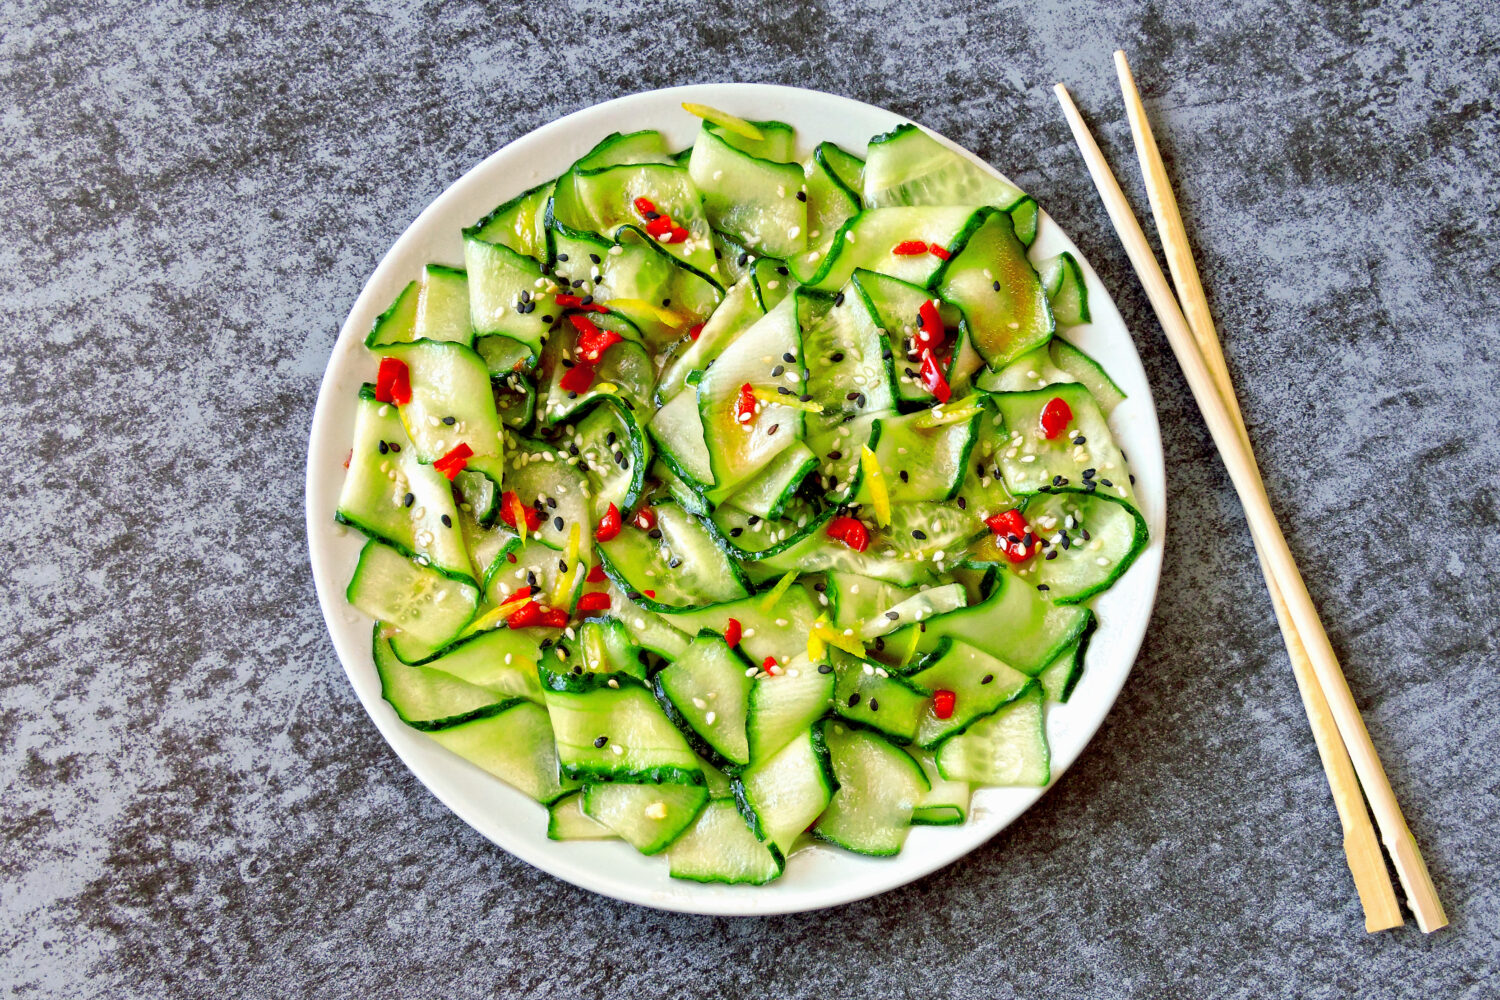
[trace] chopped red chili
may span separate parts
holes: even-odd
[[[569,620],[569,614],[565,609],[557,608],[543,611],[537,624],[544,627],[561,629],[567,627]]]
[[[856,518],[848,516],[839,516],[831,520],[826,530],[827,536],[843,542],[856,552],[863,552],[869,545],[869,531],[865,524]]]
[[[1073,418],[1073,414],[1067,402],[1059,397],[1054,397],[1044,407],[1040,416],[1041,428],[1046,439],[1054,439],[1061,435]]]
[[[945,720],[951,718],[956,704],[956,693],[950,690],[942,689],[933,693],[933,707],[934,715],[939,719]]]
[[[608,610],[612,604],[609,594],[602,592],[591,592],[581,596],[577,605],[577,609],[582,612]]]
[[[506,621],[509,628],[516,629],[534,626],[541,623],[543,614],[541,606],[533,600],[527,600],[519,609],[507,616]]]
[[[623,339],[620,335],[610,330],[601,329],[585,316],[575,315],[570,318],[578,332],[578,355],[580,360],[590,365],[598,363],[609,348]]]
[[[653,599],[656,597],[656,591],[653,589],[649,589],[642,592],[646,597]]]
[[[778,668],[778,664],[774,656],[767,656],[762,662],[761,666],[763,671],[769,673],[773,672],[773,668]]]
[[[948,260],[952,254],[944,247],[936,243],[931,243],[927,248],[930,253],[942,260]]]
[[[408,367],[404,362],[396,358],[386,357],[381,359],[378,370],[375,396],[378,401],[403,405],[409,402],[411,398],[410,375]]]
[[[919,318],[920,324],[915,334],[914,339],[919,349],[926,347],[935,347],[942,343],[947,334],[935,302],[929,299],[923,302],[919,308]]]
[[[634,525],[640,529],[649,531],[655,527],[657,522],[657,518],[654,510],[648,506],[640,509],[635,515],[633,519]]]
[[[926,243],[920,240],[906,240],[896,244],[891,251],[892,255],[912,256],[928,253],[928,247]]]
[[[473,457],[473,451],[467,443],[460,443],[432,463],[434,469],[438,471],[451,480],[455,479],[457,473],[466,467],[468,458]]]
[[[642,216],[656,213],[656,209],[653,202],[644,197],[636,197],[633,202],[633,206]]]
[[[920,375],[924,388],[934,396],[941,405],[947,403],[951,397],[951,389],[942,370],[939,366],[935,356],[930,349],[923,349]]]
[[[690,234],[686,228],[674,224],[662,242],[673,244],[684,242],[687,240]]]
[[[554,296],[555,303],[560,307],[565,308],[578,308],[582,306],[582,300],[579,296],[567,293],[559,293]]]
[[[1037,542],[1031,532],[1031,528],[1018,507],[993,515],[985,519],[985,523],[995,534],[1001,549],[1011,563],[1020,563],[1030,558],[1036,552]]]
[[[742,637],[742,627],[740,622],[736,619],[731,617],[728,620],[723,634],[726,644],[732,648],[738,645]]]
[[[742,424],[748,424],[754,419],[757,401],[750,383],[745,383],[740,388],[736,403],[736,420]]]
[[[595,372],[591,364],[577,364],[564,372],[558,383],[563,390],[575,393],[581,393],[587,391],[592,384]]]
[[[604,582],[607,578],[604,570],[602,564],[597,564],[590,569],[586,577],[586,582],[594,584]],[[616,516],[618,516],[618,512],[616,508]],[[610,504],[612,509],[614,504]]]
[[[646,223],[645,229],[648,234],[660,238],[667,235],[672,230],[674,223],[670,216],[664,215],[660,215]]]
[[[528,531],[538,530],[541,523],[541,514],[532,507],[524,503],[514,491],[505,491],[502,497],[500,515],[502,522],[514,530],[518,530],[517,525],[524,522]]]
[[[705,325],[704,323],[699,323],[692,326],[689,330],[689,335],[691,340],[696,341],[699,337]]]
[[[622,526],[622,521],[620,513],[616,505],[610,502],[606,511],[601,517],[595,532],[595,539],[601,543],[613,539],[620,533]],[[602,567],[597,569],[601,580],[603,577]],[[591,582],[594,576],[590,574]]]

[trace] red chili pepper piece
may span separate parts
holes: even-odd
[[[936,243],[931,243],[927,248],[930,253],[942,260],[948,260],[952,254],[944,247]]]
[[[984,522],[995,534],[1007,559],[1012,563],[1020,563],[1030,558],[1036,551],[1037,543],[1033,535],[1028,545],[1027,539],[1031,531],[1030,527],[1019,508],[992,515]]]
[[[947,403],[951,397],[951,389],[931,349],[923,349],[922,354],[922,360],[920,374],[924,388],[934,396],[941,405]]]
[[[704,323],[698,323],[689,328],[689,335],[691,340],[696,341],[699,337],[705,325]]]
[[[564,609],[557,608],[543,611],[537,624],[544,627],[561,629],[567,627],[569,620],[569,613]]]
[[[843,542],[856,552],[863,552],[869,544],[869,532],[865,524],[856,518],[848,516],[839,516],[830,521],[825,533],[830,537]]]
[[[645,229],[648,234],[660,238],[665,236],[672,230],[674,223],[670,216],[660,215],[646,223]]]
[[[518,609],[505,619],[509,628],[516,629],[534,626],[541,622],[543,613],[540,605],[536,601],[528,600]]]
[[[1073,414],[1068,404],[1061,397],[1054,397],[1044,407],[1040,416],[1040,425],[1045,438],[1051,440],[1061,435],[1073,418]]]
[[[657,213],[653,202],[645,197],[636,197],[633,202],[633,206],[637,212],[644,216],[644,215]]]
[[[528,531],[536,531],[541,525],[541,514],[532,507],[523,503],[517,494],[512,491],[506,491],[502,496],[500,516],[503,523],[516,531],[519,520],[524,520]]]
[[[656,597],[656,590],[644,590],[642,593],[647,597],[653,599]]]
[[[580,308],[583,302],[579,296],[568,293],[559,293],[554,296],[555,303],[560,307],[565,308]]]
[[[943,689],[933,693],[933,707],[934,715],[939,719],[945,720],[952,717],[956,701],[956,694],[952,691]]]
[[[601,517],[595,532],[595,539],[601,543],[613,539],[620,533],[622,526],[622,521],[620,513],[616,505],[610,502],[606,511]],[[604,576],[603,571],[601,567],[597,569],[601,580]],[[593,580],[592,572],[589,578],[591,582],[598,582]]]
[[[919,326],[914,337],[918,348],[935,347],[944,341],[946,332],[935,302],[931,300],[925,300],[919,308]]]
[[[762,662],[761,666],[762,670],[768,673],[772,673],[774,668],[779,669],[775,656],[767,656]]]
[[[662,242],[673,244],[684,242],[689,238],[690,232],[685,228],[674,224]]]
[[[736,420],[742,424],[749,424],[755,417],[757,401],[752,387],[748,382],[741,386],[736,403]]]
[[[595,584],[604,582],[607,578],[604,570],[602,564],[597,564],[590,569],[586,577],[588,583]],[[618,518],[618,510],[616,509],[615,514]],[[612,509],[614,504],[610,504]]]
[[[473,454],[472,450],[467,443],[460,443],[432,463],[434,468],[451,480],[455,479],[458,472],[465,468],[468,460]]]
[[[612,311],[606,306],[599,303],[582,303],[579,307],[585,310],[601,314],[608,314]]]
[[[892,255],[913,256],[928,253],[928,245],[920,240],[906,240],[895,245],[892,249]]]
[[[634,525],[640,529],[649,531],[656,526],[657,520],[654,510],[648,506],[640,509],[635,515],[633,519]]]
[[[622,341],[622,337],[613,331],[601,329],[584,316],[574,314],[575,327],[579,330],[578,343],[578,354],[581,361],[591,365],[598,363],[609,348]]]
[[[732,648],[738,645],[742,637],[742,627],[740,622],[736,619],[731,617],[727,621],[726,627],[723,634],[726,644]]]
[[[381,359],[377,375],[376,397],[378,401],[404,405],[411,400],[410,374],[408,367],[404,362],[396,358],[386,357]]]
[[[574,393],[582,393],[589,389],[593,381],[595,372],[592,366],[587,364],[579,364],[567,370],[559,380],[559,385],[563,390]]]
[[[611,605],[611,597],[605,592],[591,592],[581,596],[576,608],[581,612],[608,610]]]

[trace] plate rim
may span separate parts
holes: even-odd
[[[1066,753],[1055,753],[1052,780],[1042,789],[979,789],[964,825],[914,828],[912,835],[938,841],[924,856],[909,849],[891,858],[867,858],[821,845],[794,855],[783,878],[764,886],[727,886],[668,879],[664,857],[643,858],[621,842],[545,841],[545,808],[447,752],[402,723],[381,697],[368,645],[369,621],[346,604],[332,549],[348,547],[347,532],[331,516],[343,475],[336,465],[349,437],[331,437],[341,415],[352,419],[353,400],[343,384],[354,355],[363,351],[366,329],[408,278],[434,257],[433,221],[484,188],[490,207],[561,171],[516,171],[499,186],[489,186],[508,161],[550,141],[563,149],[569,163],[610,130],[609,120],[650,106],[696,101],[763,118],[763,110],[805,105],[806,115],[843,110],[858,122],[880,117],[889,123],[868,132],[865,139],[911,118],[860,101],[820,91],[772,84],[712,83],[643,91],[579,109],[515,138],[473,166],[424,207],[381,258],[356,297],[329,353],[309,429],[304,501],[309,559],[323,621],[349,682],[380,735],[417,779],[449,810],[497,846],[537,868],[589,891],[661,910],[721,916],[767,915],[809,911],[856,901],[908,884],[976,850],[1020,817],[1059,781],[1090,743],[1117,700],[1145,638],[1159,585],[1166,531],[1164,455],[1155,405],[1136,346],[1113,300],[1086,258],[1045,212],[1040,212],[1038,247],[1045,242],[1073,252],[1084,272],[1095,322],[1068,332],[1097,331],[1090,338],[1126,351],[1105,367],[1113,378],[1131,383],[1129,399],[1115,413],[1129,408],[1131,466],[1140,481],[1141,504],[1152,534],[1150,545],[1102,600],[1130,582],[1121,599],[1133,598],[1112,626],[1124,631],[1114,638],[1108,664],[1094,665],[1096,643],[1090,643],[1080,692],[1089,685],[1089,704],[1078,713],[1068,711],[1080,701],[1048,708],[1048,736],[1053,740],[1056,717],[1063,712]],[[540,813],[541,838],[496,819],[520,803]],[[616,871],[641,869],[630,857],[659,867],[670,885],[647,886]],[[995,169],[961,146],[922,126],[939,140],[989,170]],[[365,635],[363,648],[353,646],[349,632],[356,625]],[[602,131],[579,128],[598,120],[607,122]]]

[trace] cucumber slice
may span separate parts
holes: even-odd
[[[722,637],[711,633],[701,633],[680,657],[654,676],[655,692],[664,709],[698,748],[710,762],[723,766],[743,765],[749,762],[749,748],[746,726],[748,699],[753,682],[746,674],[748,663],[728,646]]]
[[[956,582],[923,590],[901,600],[878,614],[871,616],[855,626],[856,634],[865,641],[888,634],[905,624],[922,621],[939,614],[944,614],[966,606],[968,598],[964,585]]]
[[[412,666],[402,663],[390,648],[389,642],[380,636],[380,628],[377,624],[373,644],[373,658],[382,688],[382,696],[406,724],[420,730],[437,730],[504,711],[517,700],[514,696],[501,695],[427,666]]]
[[[789,268],[784,262],[772,257],[759,257],[753,262],[751,271],[757,297],[763,310],[769,312],[799,287]]]
[[[579,564],[587,565],[583,560],[571,562],[562,558],[558,551],[539,539],[531,537],[522,545],[517,538],[500,559],[496,560],[487,577],[484,589],[485,599],[490,605],[498,606],[519,589],[529,586],[538,602],[553,605],[553,595],[558,592],[559,579],[566,578],[562,585],[565,601],[555,606],[570,610],[581,592],[585,574],[578,572]]]
[[[707,789],[697,784],[590,784],[584,787],[582,807],[585,814],[623,838],[644,855],[654,855],[666,849],[694,821],[708,799]]]
[[[394,405],[376,402],[371,386],[361,388],[348,473],[341,491],[335,518],[459,580],[472,580],[472,569],[449,482],[429,465],[420,463]]]
[[[823,148],[832,144],[824,143],[815,149],[813,155],[803,162],[804,185],[807,199],[807,243],[811,246],[827,245],[845,221],[862,211],[862,205],[857,192],[849,187],[833,169]]]
[[[1096,494],[1063,493],[1038,496],[1028,501],[1024,512],[1034,531],[1047,542],[1047,547],[1017,572],[1058,604],[1076,604],[1109,588],[1129,567],[1148,542],[1147,526],[1138,511],[1115,498]]]
[[[857,196],[862,192],[864,161],[831,142],[826,141],[819,144],[815,153],[845,187]]]
[[[934,651],[918,663],[907,679],[913,686],[931,694],[941,690],[952,691],[954,698],[950,716],[945,719],[937,717],[931,702],[927,703],[914,740],[923,747],[933,747],[951,735],[962,731],[977,719],[988,715],[1026,690],[1031,681],[1028,676],[978,648],[950,638],[943,639]]]
[[[725,502],[713,511],[712,521],[734,557],[741,560],[759,560],[793,546],[811,534],[820,531],[834,512],[817,513],[817,505],[798,496],[791,496],[778,518],[768,518],[739,507],[735,501]],[[764,579],[768,574],[758,571],[754,565],[747,565],[747,574],[753,579]]]
[[[456,639],[473,618],[478,606],[478,589],[471,583],[458,581],[429,566],[421,565],[389,546],[372,539],[364,546],[346,593],[347,601],[357,609],[400,630],[390,641],[402,662],[413,663],[430,656]]]
[[[1021,199],[1007,210],[1016,236],[1023,246],[1029,248],[1036,238],[1039,222],[1040,209],[1035,199],[1028,195]]]
[[[738,334],[764,315],[751,280],[740,279],[730,286],[722,303],[705,324],[699,334],[666,368],[657,386],[658,397],[664,401],[670,399],[683,389],[690,372],[700,372],[708,366]]]
[[[705,429],[699,408],[699,401],[696,392],[679,392],[660,408],[651,420],[648,428],[663,461],[673,473],[692,489],[713,487],[715,474],[705,437]]]
[[[893,505],[889,525],[870,529],[869,545],[864,552],[856,552],[842,542],[828,538],[825,529],[809,533],[793,545],[761,559],[750,568],[761,577],[779,575],[794,569],[804,572],[847,571],[906,587],[934,581],[939,573],[961,563],[969,544],[984,530],[967,512],[945,504],[914,503]]]
[[[969,455],[955,501],[980,523],[988,516],[1020,506],[1022,502],[1013,496],[1006,487],[998,458],[1008,439],[1004,429],[1004,420],[991,401],[986,400],[983,413],[978,420],[973,447]]]
[[[861,269],[855,271],[850,282],[866,301],[879,326],[886,331],[888,339],[886,350],[891,353],[897,399],[903,402],[921,402],[924,406],[932,404],[933,396],[921,382],[919,354],[914,338],[920,323],[919,312],[924,302],[934,302],[946,330],[958,330],[957,339],[944,373],[953,392],[962,392],[963,375],[979,359],[969,346],[961,311],[937,298],[924,287],[873,271]]]
[[[1062,383],[1027,392],[1001,393],[993,397],[1010,435],[998,461],[1008,490],[1018,497],[1050,492],[1096,492],[1118,498],[1132,507],[1137,507],[1125,458],[1115,443],[1104,415],[1086,387],[1076,383]],[[1045,406],[1055,397],[1067,404],[1073,416],[1064,433],[1048,441],[1041,428],[1040,416]]]
[[[601,400],[611,400],[632,412],[645,412],[652,393],[655,371],[650,357],[643,345],[630,338],[610,346],[592,368],[590,385],[583,391],[567,389],[561,381],[574,368],[576,336],[569,326],[548,337],[538,366],[540,384],[545,385],[542,418],[546,425],[556,425],[579,414]],[[602,317],[598,325],[602,329],[629,325],[619,318]]]
[[[584,670],[595,673],[626,673],[644,683],[647,673],[645,661],[627,629],[620,620],[611,615],[586,620],[577,629],[577,653],[582,659]]]
[[[749,422],[740,420],[741,388],[746,385],[775,397],[782,389],[792,398],[802,392],[803,369],[795,299],[788,298],[735,338],[704,375],[697,388],[698,406],[712,472],[710,500],[722,501],[802,435],[803,410],[762,400]]]
[[[881,580],[845,571],[832,571],[827,574],[828,593],[835,605],[834,624],[840,628],[862,628],[865,623],[920,592],[914,587],[900,587]]]
[[[817,605],[801,585],[789,586],[771,605],[765,604],[770,594],[758,594],[737,600],[685,612],[665,611],[662,618],[683,633],[697,634],[707,630],[723,635],[730,617],[740,622],[742,631],[740,648],[751,662],[740,667],[762,664],[768,656],[785,666],[805,651],[809,632],[819,613]]]
[[[913,812],[911,824],[941,826],[962,824],[967,817],[971,796],[971,788],[968,782],[944,779],[939,773],[932,752],[913,748],[911,755],[921,767],[931,786]]]
[[[544,804],[550,804],[566,793],[577,788],[576,782],[559,777],[558,758],[546,710],[530,702],[518,701],[511,707],[497,714],[433,732],[428,735],[446,748]]]
[[[408,367],[412,399],[398,410],[420,460],[430,464],[461,444],[467,444],[475,456],[501,456],[502,433],[493,398],[488,367],[478,354],[462,344],[419,341],[406,344],[387,345],[376,352],[381,356],[396,358]]]
[[[686,511],[695,515],[709,515],[713,511],[699,488],[691,485],[674,471],[672,466],[658,456],[651,466],[651,476],[659,482],[666,493]]]
[[[689,609],[738,599],[750,593],[742,571],[724,552],[711,529],[673,502],[662,501],[653,506],[658,526],[650,532],[629,525],[615,538],[599,546],[601,563],[611,579],[645,609],[661,612]],[[661,537],[650,537],[658,531]]]
[[[603,139],[573,165],[574,170],[582,171],[626,164],[649,163],[670,163],[672,158],[664,138],[658,130],[642,130],[630,133],[612,133]]]
[[[895,656],[911,648],[924,654],[937,648],[943,638],[950,637],[977,647],[1029,676],[1035,676],[1090,627],[1093,615],[1087,607],[1055,605],[1045,600],[1029,585],[1011,572],[1000,572],[993,593],[984,602],[928,619],[913,638],[914,624],[885,637],[885,649]]]
[[[875,856],[892,856],[900,852],[909,832],[915,810],[931,788],[922,768],[902,749],[878,735],[836,723],[824,723],[823,732],[838,789],[813,829],[814,835],[852,851]]]
[[[553,448],[538,440],[512,435],[510,439],[510,458],[505,480],[506,489],[513,491],[522,503],[535,509],[540,515],[540,526],[530,534],[549,548],[560,551],[567,549],[575,526],[580,530],[578,559],[587,565],[591,558],[594,540],[590,526],[591,504],[588,479],[565,451]]]
[[[753,828],[757,837],[775,848],[783,858],[789,854],[792,844],[827,807],[837,785],[820,729],[810,726],[794,737],[773,755],[746,769],[735,782],[736,797],[753,817]]]
[[[643,684],[630,674],[554,673],[546,658],[538,669],[555,738],[561,774],[578,780],[632,783],[676,782],[702,785],[704,780],[695,754]]]
[[[540,704],[545,703],[537,673],[537,665],[542,655],[539,630],[496,628],[465,636],[444,650],[439,656],[423,661],[421,665],[507,698],[518,697]]]
[[[942,298],[958,307],[963,313],[974,348],[992,368],[998,368],[1018,356],[1046,342],[1053,334],[1054,322],[1048,299],[1007,214],[991,211],[958,252],[954,253],[931,279]]]
[[[826,253],[818,257],[818,250],[788,259],[795,275],[806,285],[817,290],[833,292],[843,287],[857,269],[873,270],[925,287],[943,262],[934,254],[894,255],[891,250],[900,243],[915,240],[951,249],[960,246],[985,217],[985,211],[967,207],[895,207],[867,209],[844,224],[834,238]]]
[[[553,189],[553,182],[547,181],[503,203],[482,219],[463,231],[463,235],[488,243],[504,246],[519,254],[540,259],[545,255],[546,241],[544,219],[545,208]]]
[[[1056,322],[1061,325],[1074,326],[1091,322],[1085,281],[1081,267],[1071,253],[1066,251],[1037,262],[1036,269],[1051,304]]]
[[[610,596],[612,612],[630,629],[633,639],[641,648],[670,660],[675,660],[685,652],[690,642],[689,636],[676,629],[655,613],[647,610],[630,600],[623,591],[611,583],[606,592]]]
[[[1078,383],[1084,385],[1107,416],[1126,396],[1092,357],[1056,335],[1045,347],[1038,348],[1016,359],[999,372],[986,372],[979,380],[979,387],[992,392],[1028,391],[1059,383]]]
[[[800,485],[818,466],[817,458],[805,443],[798,441],[775,457],[756,474],[742,484],[727,503],[744,512],[773,520],[782,518]]]
[[[804,175],[799,165],[769,160],[739,149],[726,130],[706,123],[699,131],[688,166],[692,181],[702,193],[704,210],[712,227],[727,233],[755,253],[781,258],[799,253],[807,246],[807,203],[797,197],[804,185]]]
[[[507,247],[469,236],[465,240],[465,267],[469,281],[471,325],[477,336],[509,338],[525,348],[530,356],[538,354],[548,323],[529,298],[535,293],[542,275],[540,265],[532,258]]]
[[[568,450],[578,449],[579,467],[587,474],[592,513],[591,523],[597,523],[612,503],[621,512],[634,507],[642,494],[647,468],[651,459],[649,442],[636,423],[635,412],[611,400],[605,400],[580,419],[572,431]]]
[[[421,281],[411,281],[403,289],[384,312],[377,317],[365,341],[367,346],[374,347],[386,344],[412,341],[417,306],[420,296]]]
[[[1039,685],[1033,684],[1013,701],[971,725],[967,731],[944,742],[937,750],[935,757],[938,769],[943,778],[993,786],[1046,786],[1050,780],[1050,754],[1046,738],[1042,691]]]
[[[556,841],[613,839],[618,836],[608,827],[588,816],[582,809],[582,791],[574,791],[566,794],[548,806],[547,838]]]
[[[795,131],[792,126],[784,122],[773,120],[741,120],[760,133],[758,137],[752,137],[735,130],[720,120],[707,119],[708,127],[712,127],[715,133],[736,149],[752,156],[778,163],[786,163],[794,159],[795,147]]]
[[[895,369],[890,349],[874,310],[853,280],[831,299],[802,289],[797,294],[804,357],[809,370],[805,390],[824,412],[808,417],[808,436],[829,432],[848,418],[896,407]]]
[[[891,674],[883,667],[841,654],[835,656],[836,676],[833,709],[842,718],[881,732],[903,744],[909,744],[916,735],[921,719],[929,704],[929,697],[899,676]]]
[[[914,125],[904,124],[891,131],[871,139],[863,172],[863,201],[870,209],[898,205],[990,205],[1006,209],[1023,196],[1020,189],[966,156],[947,147]]]
[[[978,432],[982,413],[967,420],[926,428],[922,423],[929,411],[920,411],[908,415],[883,417],[877,443],[873,448],[892,504],[946,501],[956,495],[961,485]],[[855,502],[866,505],[872,502],[871,483],[867,475],[861,479],[854,497]]]
[[[747,725],[751,761],[758,762],[768,760],[827,711],[834,689],[834,669],[826,660],[814,663],[803,654],[788,661],[783,674],[757,677],[749,698]]]
[[[784,862],[774,851],[758,839],[732,799],[722,798],[708,802],[692,826],[673,843],[667,852],[671,877],[700,882],[760,885],[777,878],[783,870]]]
[[[1066,703],[1082,674],[1083,660],[1083,652],[1087,641],[1080,641],[1067,648],[1036,677],[1048,701]]]
[[[687,169],[672,164],[636,163],[575,171],[575,192],[582,219],[560,218],[566,224],[588,228],[602,235],[611,236],[622,226],[643,226],[647,221],[634,207],[634,199],[641,197],[648,199],[660,214],[669,216],[676,225],[687,230],[688,238],[676,243],[656,242],[668,253],[717,281],[716,265],[707,220],[702,202]]]
[[[1054,365],[1070,377],[1059,381],[1074,381],[1084,385],[1089,391],[1105,414],[1109,415],[1117,405],[1127,399],[1126,395],[1094,359],[1078,348],[1060,337],[1054,337],[1048,346]]]

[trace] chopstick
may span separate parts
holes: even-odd
[[[1364,912],[1366,931],[1374,932],[1400,926],[1404,921],[1350,758],[1288,608],[1264,555],[1257,545],[1257,555],[1343,831],[1343,847]],[[1250,444],[1217,333],[1172,188],[1124,51],[1116,51],[1115,60],[1126,108],[1158,232],[1181,307],[1221,399],[1229,411],[1243,445],[1249,450]]]
[[[1054,87],[1076,141],[1113,224],[1154,309],[1242,503],[1252,535],[1282,595],[1362,785],[1420,928],[1427,933],[1445,925],[1447,920],[1416,842],[1407,826],[1309,594],[1266,496],[1251,449],[1219,391],[1161,268],[1115,177],[1064,86]]]

